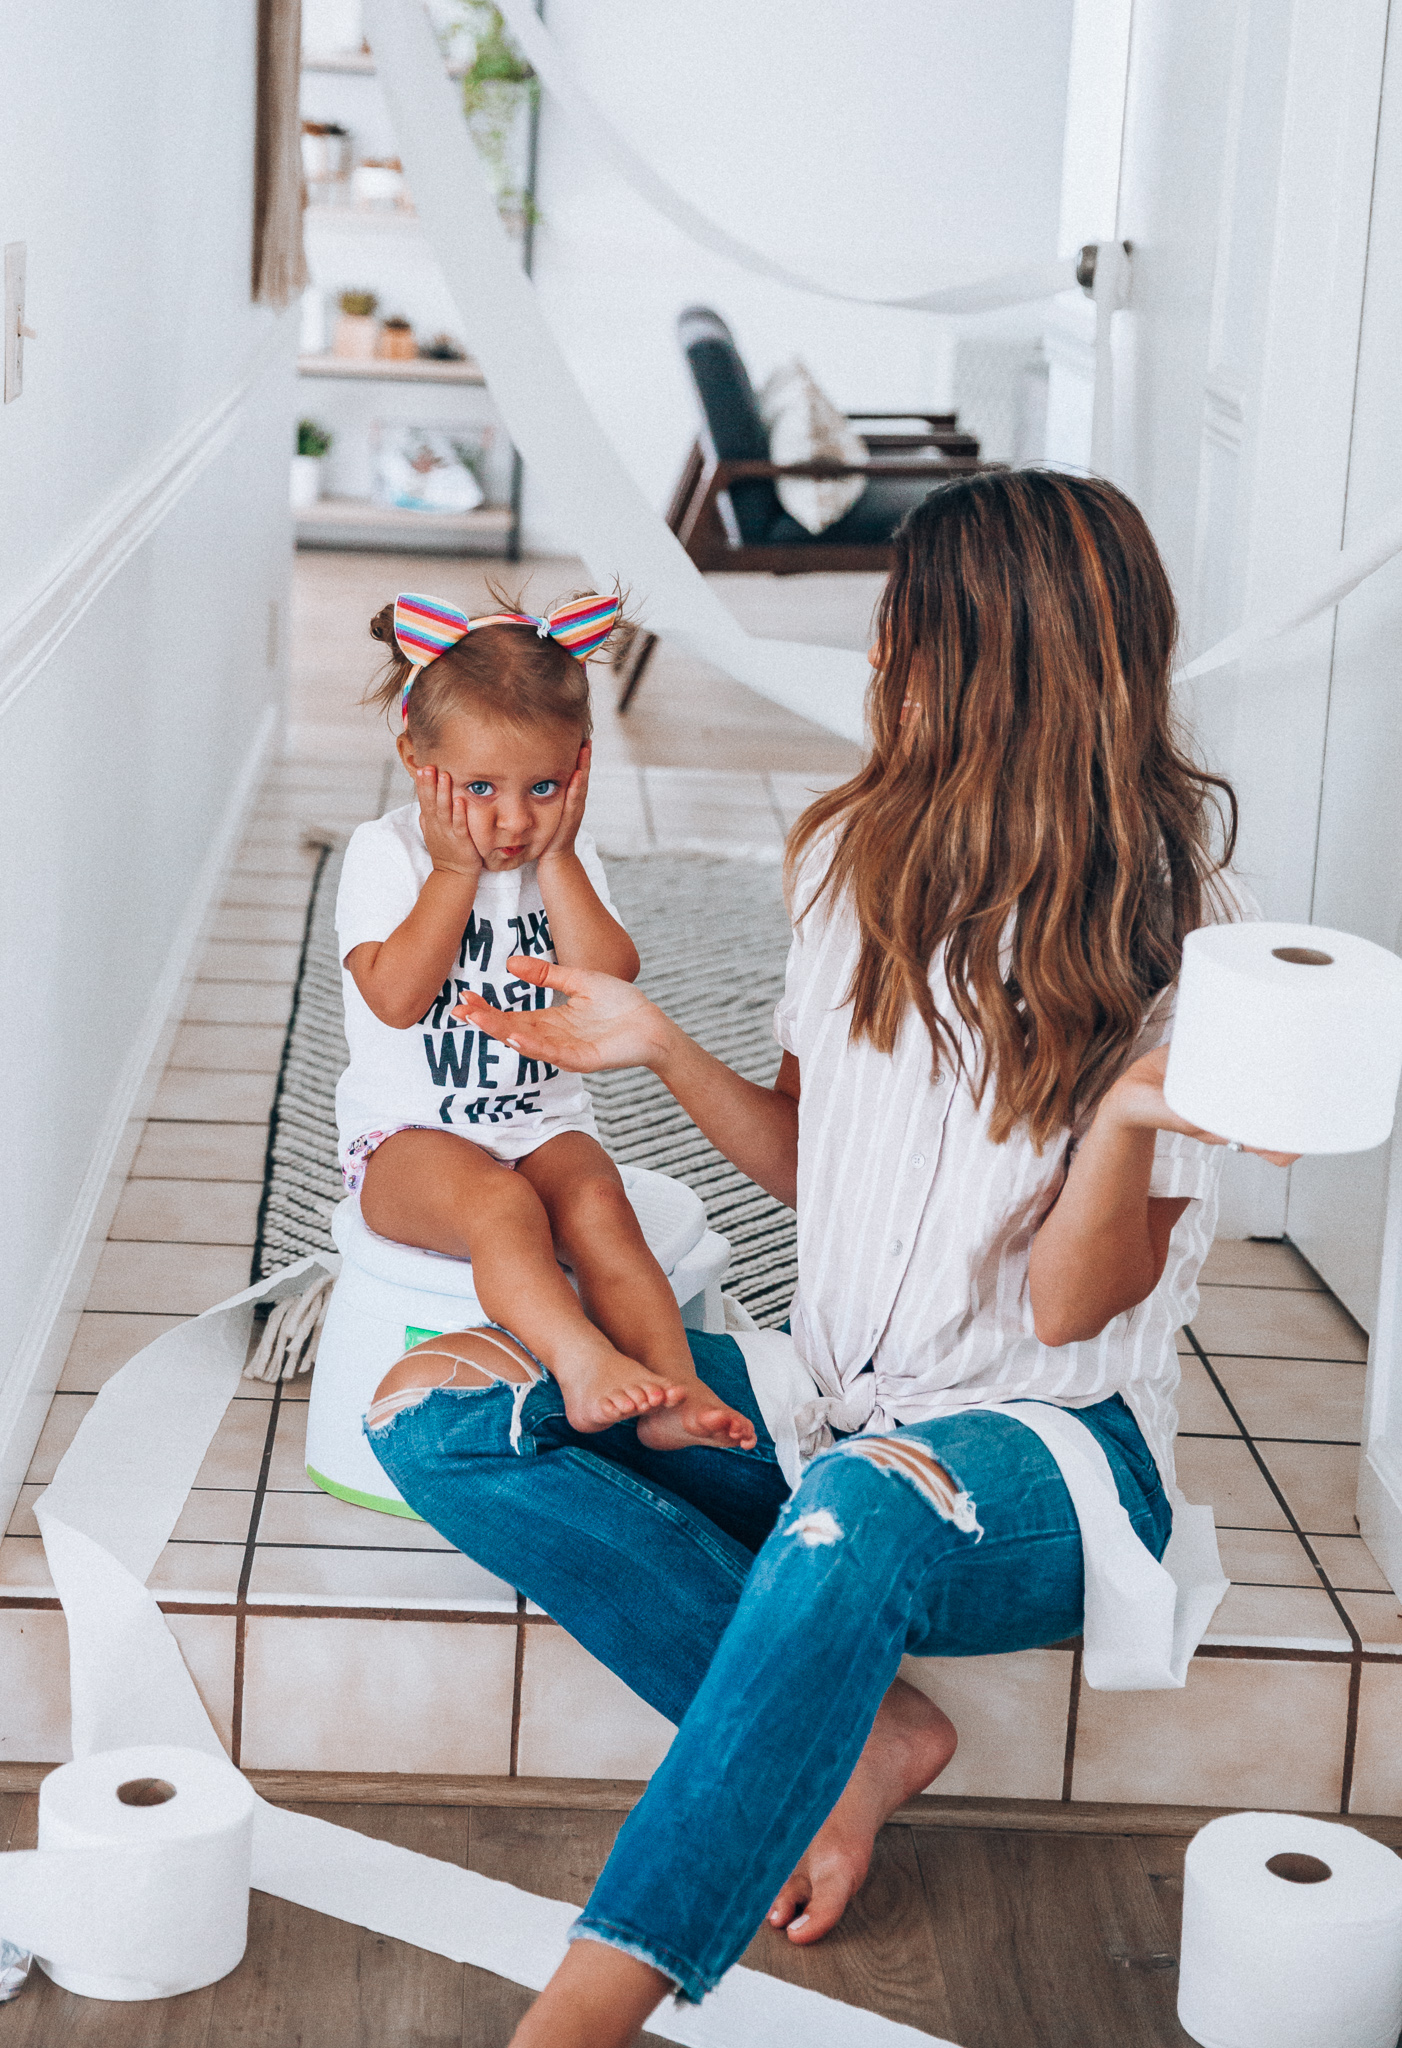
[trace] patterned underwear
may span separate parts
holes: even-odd
[[[415,1123],[403,1123],[362,1134],[350,1143],[341,1166],[342,1177],[348,1194],[357,1194],[363,1183],[369,1157],[387,1139],[404,1130],[419,1129],[436,1131],[440,1126]],[[449,1132],[470,1143],[476,1142],[462,1132]],[[514,1160],[497,1161],[514,1170],[518,1162]]]

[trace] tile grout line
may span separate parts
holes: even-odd
[[[1073,1654],[1068,1701],[1067,1728],[1063,1764],[1061,1803],[1067,1803],[1071,1800],[1082,1666],[1083,1643],[1077,1642]]]
[[[1291,1529],[1305,1550],[1311,1564],[1345,1628],[1354,1649],[1361,1649],[1361,1639],[1317,1555],[1310,1540],[1257,1447],[1256,1440],[1249,1431],[1209,1358],[1189,1326],[1184,1326],[1197,1356],[1206,1371],[1281,1510],[1286,1516]],[[1266,1438],[1261,1441],[1294,1441]]]
[[[232,1727],[232,1761],[237,1765],[241,1758],[244,1666],[249,1583],[256,1554],[256,1540],[282,1403],[282,1384],[279,1379],[274,1385],[265,1439],[244,1548],[244,1555],[235,1597],[235,1661]]]
[[[1363,1657],[1360,1637],[1358,1647],[1351,1661],[1349,1689],[1346,1716],[1344,1755],[1341,1778],[1340,1813],[1349,1813],[1356,1756]]]
[[[1347,1633],[1350,1645],[1350,1678],[1341,1768],[1340,1813],[1348,1813],[1357,1740],[1357,1723],[1361,1684],[1362,1638],[1286,1498],[1257,1447],[1254,1440],[1191,1326],[1186,1324],[1184,1332],[1232,1418],[1237,1425],[1253,1459],[1303,1548]]]
[[[526,1635],[523,1619],[526,1611],[526,1597],[518,1590],[516,1594],[517,1618],[514,1658],[513,1693],[509,1747],[508,1776],[515,1779],[519,1774],[519,1751]]]

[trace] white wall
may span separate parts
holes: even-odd
[[[27,1452],[91,1266],[90,1224],[101,1232],[146,1067],[198,923],[201,893],[245,780],[276,723],[290,553],[286,496],[295,326],[249,304],[256,9],[146,0],[131,7],[48,4],[4,12],[5,123],[0,128],[0,241],[28,244],[29,325],[24,396],[0,411],[0,935],[5,963],[0,992],[7,1107],[0,1253],[0,1494]],[[220,405],[247,383],[245,401],[225,419]]]
[[[549,0],[546,20],[601,108],[667,179],[716,221],[801,271],[852,290],[903,293],[1048,259],[1057,233],[1071,0],[870,0],[866,6],[814,0],[711,0],[705,8],[670,0]],[[695,430],[695,402],[673,332],[677,312],[688,303],[711,303],[732,324],[755,381],[796,353],[842,407],[951,404],[955,338],[971,328],[921,315],[839,305],[766,283],[699,249],[629,191],[546,102],[542,123],[536,275],[548,315],[578,377],[653,502],[665,504]],[[987,329],[1036,333],[1041,312]],[[538,532],[549,520],[527,488],[528,521]]]

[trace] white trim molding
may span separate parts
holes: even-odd
[[[8,710],[39,673],[110,580],[152,534],[232,439],[244,404],[271,365],[284,353],[291,359],[296,337],[296,313],[273,320],[233,385],[205,413],[185,427],[113,492],[0,633],[0,717]]]
[[[143,1019],[120,1071],[66,1228],[9,1369],[0,1383],[0,1528],[7,1524],[32,1455],[96,1268],[154,1091],[162,1073],[185,1006],[184,998],[229,863],[259,789],[278,730],[281,708],[274,702],[265,708],[152,990]]]

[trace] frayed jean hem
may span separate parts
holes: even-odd
[[[641,1935],[635,1930],[604,1920],[582,1916],[571,1928],[568,1939],[571,1944],[580,1939],[588,1939],[610,1947],[659,1972],[673,1982],[675,1999],[682,2004],[698,2004],[720,1980],[720,1973],[707,1977],[698,1973],[694,1967],[651,1937]]]

